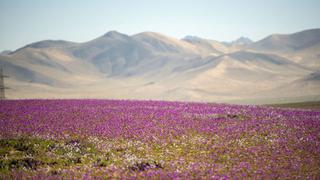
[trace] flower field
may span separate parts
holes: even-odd
[[[238,179],[246,178],[255,179],[320,179],[320,110],[307,110],[276,108],[260,106],[231,105],[221,104],[150,101],[100,100],[6,100],[0,102],[0,179],[57,179],[61,178],[98,179],[112,178],[133,179]]]

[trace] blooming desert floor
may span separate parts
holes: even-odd
[[[309,110],[255,106],[153,101],[87,100],[6,100],[0,102],[0,179],[69,179],[73,178],[88,179],[94,178],[99,179],[115,178],[132,179],[200,179],[239,179],[243,178],[262,179],[320,179],[320,110]]]

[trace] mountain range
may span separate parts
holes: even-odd
[[[255,42],[243,37],[231,42],[221,42],[194,36],[190,36],[180,39],[153,32],[144,32],[130,36],[115,31],[111,31],[97,38],[87,42],[79,43],[60,40],[46,40],[29,44],[14,51],[7,51],[0,54],[0,62],[5,74],[11,77],[5,79],[6,86],[11,87],[6,92],[7,98],[98,98],[121,99],[146,99],[196,101],[259,104],[263,103],[290,102],[320,100],[320,29],[312,29],[292,34],[274,34]]]

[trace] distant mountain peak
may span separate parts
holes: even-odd
[[[35,42],[24,46],[8,54],[11,54],[19,51],[26,48],[40,49],[44,48],[61,47],[68,47],[76,44],[78,44],[73,42],[62,40],[44,40],[36,42]]]
[[[129,35],[124,34],[114,30],[110,31],[104,34],[103,37],[121,37],[126,36],[126,37]]]
[[[316,28],[312,29],[309,29],[297,32],[292,34],[293,35],[297,34],[301,34],[306,35],[306,34],[319,35],[320,31],[320,28]]]
[[[236,40],[232,42],[232,44],[243,45],[247,45],[253,43],[253,41],[247,37],[242,36]]]
[[[270,35],[263,39],[250,45],[252,49],[259,50],[267,51],[286,52],[301,51],[309,48],[315,46],[320,43],[320,29],[309,29],[311,30],[306,30],[290,34],[274,34]]]
[[[241,36],[241,37],[233,41],[229,42],[221,42],[224,44],[228,46],[237,45],[248,45],[253,43],[253,41],[247,37]]]
[[[142,32],[134,35],[132,36],[139,37],[143,36],[154,37],[167,38],[169,37],[165,35],[157,32],[148,31],[144,31],[146,32]]]
[[[203,39],[201,38],[196,36],[190,35],[188,35],[184,37],[183,40],[190,41],[198,41]]]

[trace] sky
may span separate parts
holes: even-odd
[[[0,0],[0,52],[4,50],[14,50],[32,42],[49,39],[58,40],[65,40],[77,42],[83,42],[91,40],[100,36],[109,31],[113,30],[130,35],[146,31],[152,31],[161,33],[178,38],[181,38],[187,35],[193,35],[205,38],[223,41],[231,41],[243,36],[248,37],[254,40],[259,40],[273,33],[279,33],[283,34],[296,32],[307,29],[320,28],[320,0]]]

